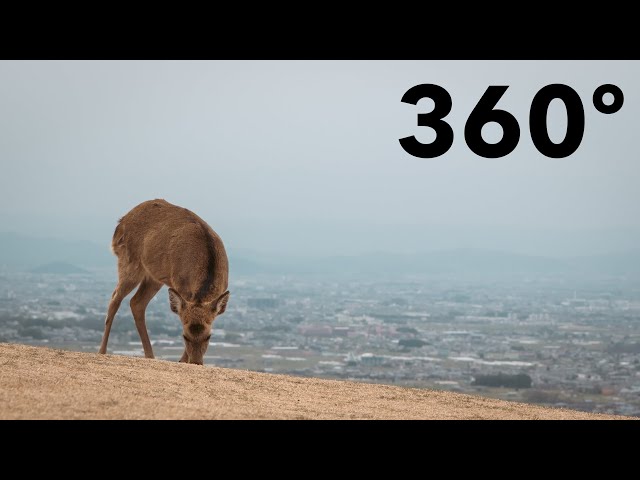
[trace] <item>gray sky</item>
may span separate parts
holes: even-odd
[[[638,175],[640,171],[637,119],[640,114],[640,62],[618,61],[353,61],[95,62],[0,61],[0,229],[44,236],[88,239],[108,245],[116,219],[142,200],[159,197],[191,209],[208,221],[231,249],[341,254],[379,250],[412,251],[465,247],[502,249],[535,254],[581,254],[636,248],[640,230]],[[531,99],[540,88],[551,83],[565,83],[579,92],[585,108],[586,130],[579,151],[564,159],[549,159],[536,151],[529,136],[528,115]],[[500,159],[485,159],[472,154],[463,139],[466,118],[489,85],[510,85],[497,107],[510,111],[520,123],[521,139],[514,153]],[[433,159],[417,159],[402,151],[397,139],[414,134],[424,142],[432,138],[427,128],[416,126],[416,114],[428,110],[430,100],[422,100],[417,107],[399,102],[406,89],[421,83],[435,83],[449,90],[454,106],[447,118],[455,133],[454,145],[446,155]],[[594,89],[605,82],[620,86],[626,98],[622,110],[610,116],[596,112],[591,100]],[[563,104],[554,100],[549,110],[551,139],[560,141],[566,124]],[[486,127],[487,138],[499,139],[500,128],[492,124]]]

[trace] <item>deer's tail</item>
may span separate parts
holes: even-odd
[[[121,251],[123,250],[124,246],[124,225],[121,218],[118,223],[114,232],[111,244],[111,250],[114,255],[118,256]]]

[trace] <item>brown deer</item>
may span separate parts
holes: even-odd
[[[145,324],[145,311],[148,304],[164,284],[169,287],[169,300],[171,310],[178,315],[183,325],[183,334],[185,349],[180,361],[201,365],[208,346],[214,319],[225,311],[229,297],[228,284],[228,259],[221,239],[204,220],[189,210],[172,204],[162,199],[157,199],[141,203],[120,219],[114,233],[111,246],[113,253],[118,257],[118,282],[109,304],[105,322],[105,328],[99,353],[105,354],[112,323],[122,301],[135,287],[139,286],[130,303],[136,327],[142,341],[145,357],[154,358],[152,347]]]

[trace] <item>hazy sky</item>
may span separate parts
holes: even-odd
[[[409,251],[464,247],[492,248],[543,254],[585,253],[632,248],[640,241],[639,174],[640,62],[512,61],[218,61],[214,62],[84,61],[0,61],[0,229],[44,236],[89,239],[108,245],[117,219],[142,200],[159,197],[191,209],[208,221],[230,248],[290,252],[355,253],[376,250]],[[585,108],[586,130],[579,151],[564,159],[547,158],[534,149],[529,133],[528,116],[531,99],[540,88],[551,83],[567,83],[579,93]],[[480,158],[469,150],[464,140],[465,120],[489,84],[510,86],[497,106],[512,113],[520,123],[521,139],[514,153],[500,159]],[[416,106],[400,103],[405,90],[420,83],[435,83],[449,90],[454,106],[447,118],[455,133],[453,147],[442,157],[421,160],[403,152],[397,139],[414,134],[424,142],[432,138],[428,129],[416,126],[416,113],[428,111],[430,100],[423,100]],[[620,112],[607,116],[596,111],[591,100],[595,87],[612,82],[623,90],[626,100]],[[553,141],[563,138],[566,118],[562,104],[555,100],[548,111]],[[500,128],[489,124],[485,133],[496,141],[500,136]]]

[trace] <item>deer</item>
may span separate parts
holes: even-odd
[[[132,209],[118,221],[111,243],[111,251],[117,258],[118,280],[109,303],[105,321],[105,327],[99,353],[106,354],[108,341],[113,321],[123,299],[138,287],[130,302],[135,325],[141,340],[145,357],[153,360],[154,356],[145,321],[145,311],[150,301],[165,284],[168,288],[170,310],[179,316],[183,328],[184,352],[179,362],[203,365],[215,318],[225,312],[229,298],[228,281],[228,258],[221,238],[204,220],[190,210],[170,203],[162,198],[143,202]]]

